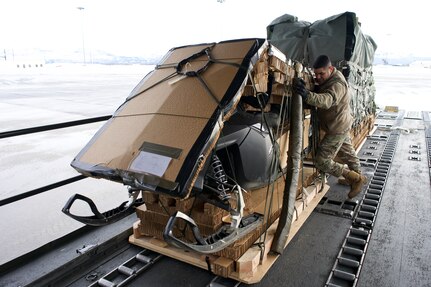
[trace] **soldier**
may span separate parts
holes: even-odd
[[[328,56],[322,55],[315,60],[313,67],[315,75],[315,80],[317,84],[314,92],[307,90],[303,80],[299,78],[295,78],[293,82],[293,91],[300,94],[304,102],[317,108],[317,114],[321,128],[325,134],[318,148],[315,163],[317,168],[322,171],[337,177],[343,176],[345,179],[339,179],[339,183],[350,185],[351,187],[348,197],[353,198],[361,192],[362,188],[366,181],[366,177],[361,175],[360,162],[352,145],[350,135],[350,131],[353,121],[350,108],[350,96],[347,83],[342,73],[333,66]],[[341,160],[343,164],[333,161],[336,156]],[[348,169],[343,166],[347,163]]]

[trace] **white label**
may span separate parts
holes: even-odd
[[[144,151],[140,151],[138,155],[133,161],[130,167],[130,169],[136,172],[143,172],[152,174],[161,177],[165,172],[172,158]]]

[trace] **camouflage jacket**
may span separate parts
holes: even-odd
[[[319,86],[316,86],[316,92],[309,92],[306,103],[317,108],[317,113],[321,128],[328,134],[343,134],[350,130],[353,122],[353,118],[351,114],[349,89],[346,81],[342,73],[334,68],[333,72],[326,82]]]

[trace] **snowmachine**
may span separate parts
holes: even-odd
[[[292,187],[290,193],[296,193],[297,171],[286,176],[287,166],[287,134],[292,127],[301,127],[291,132],[295,141],[288,153],[297,153],[289,159],[300,161],[302,149],[302,106],[296,106],[302,101],[292,98],[289,82],[301,69],[294,70],[288,63],[284,55],[264,39],[243,39],[215,43],[186,46],[171,49],[153,70],[134,89],[126,100],[76,157],[70,165],[85,176],[108,179],[128,186],[131,200],[110,211],[101,213],[90,199],[78,194],[71,197],[63,209],[64,213],[85,224],[98,226],[111,223],[129,214],[135,207],[144,203],[138,194],[152,194],[180,202],[195,199],[223,210],[227,215],[221,219],[218,230],[210,234],[201,232],[199,225],[191,215],[193,207],[166,213],[170,216],[163,230],[163,239],[172,245],[204,253],[213,253],[221,250],[244,235],[262,226],[265,214],[244,211],[249,210],[245,196],[257,189],[270,186],[281,177],[287,178],[287,187]],[[69,211],[76,200],[87,202],[94,214],[90,216],[79,216]],[[191,235],[182,239],[178,232],[189,228]],[[289,122],[296,112],[296,121]],[[296,105],[292,113],[292,105]]]

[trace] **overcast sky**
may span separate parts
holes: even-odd
[[[217,0],[156,0],[152,1],[142,0],[125,0],[119,1],[105,0],[2,0],[0,8],[0,48],[14,49],[35,48],[66,50],[82,48],[82,35],[84,35],[86,50],[102,50],[119,54],[139,56],[155,54],[162,55],[172,47],[198,43],[250,37],[266,37],[266,26],[274,19],[284,14],[291,14],[302,20],[311,22],[348,11],[355,12],[362,24],[363,32],[373,37],[378,45],[378,53],[398,54],[420,56],[431,56],[430,46],[428,5],[426,0],[411,0],[399,5],[393,1],[371,0],[314,0],[304,1],[282,0],[226,0],[222,3]],[[77,7],[85,8],[80,11]]]

